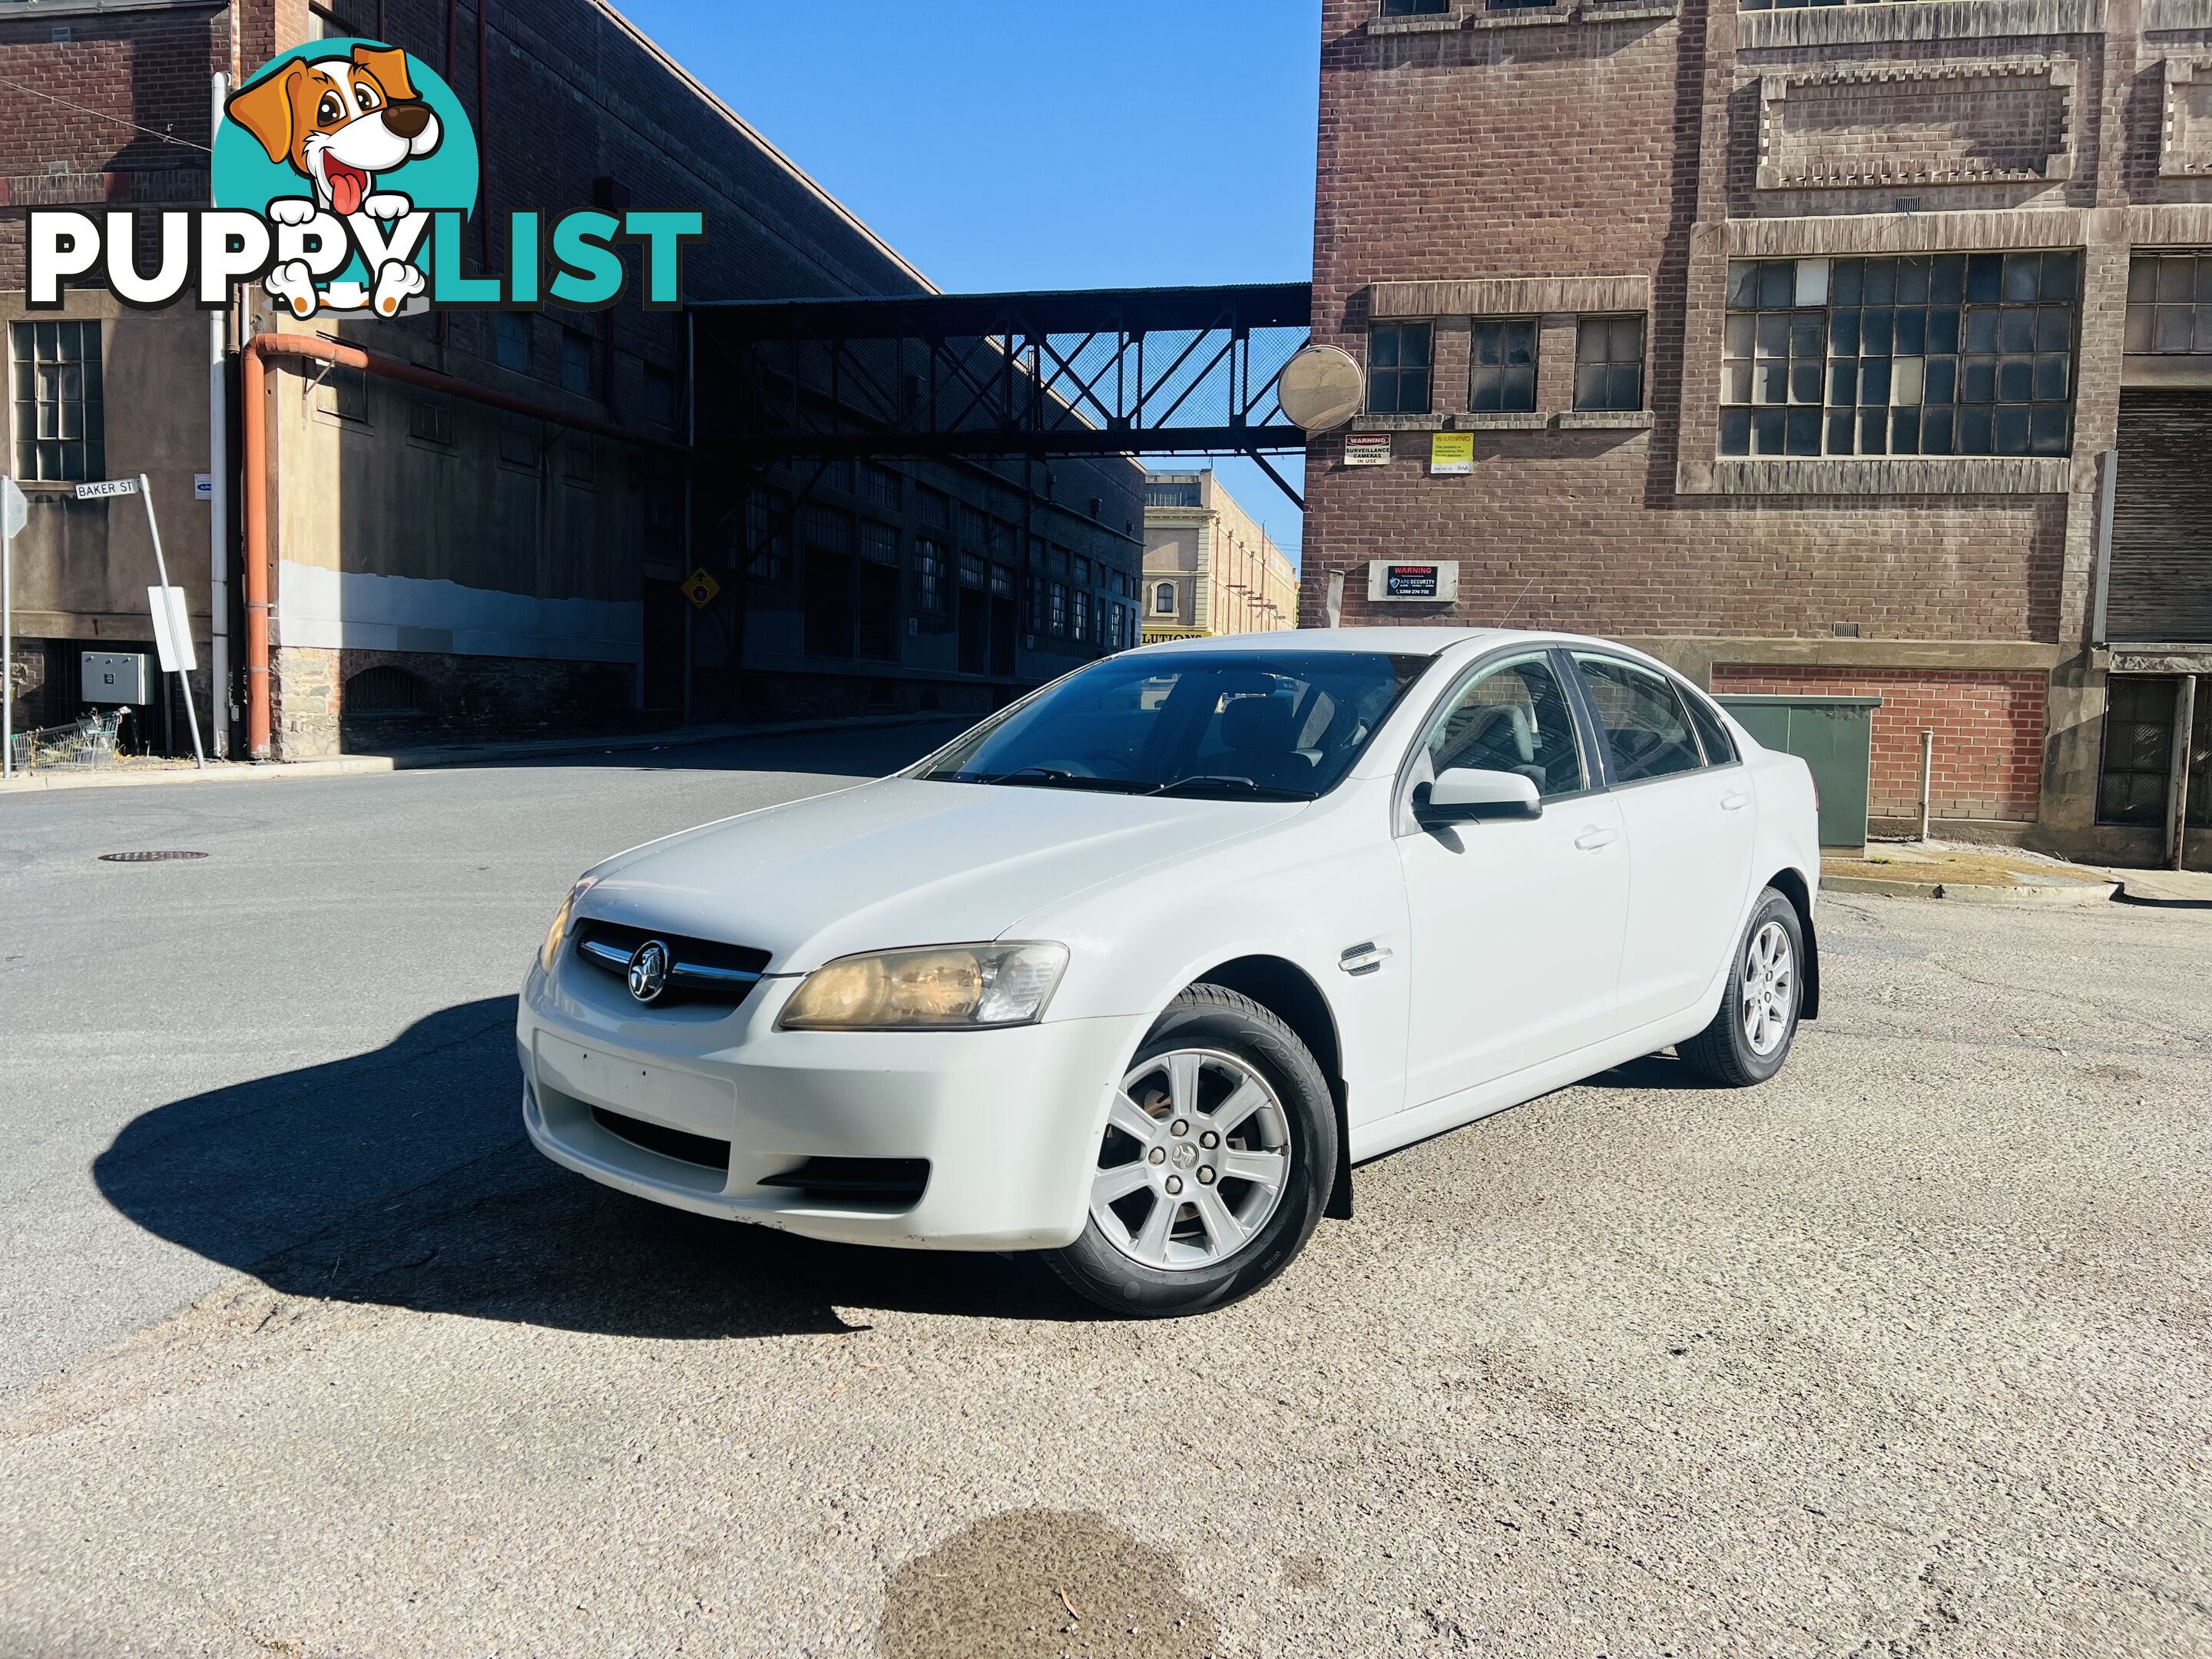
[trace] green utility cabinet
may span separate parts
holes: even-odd
[[[1822,847],[1862,851],[1866,844],[1870,781],[1871,724],[1874,710],[1882,704],[1878,696],[1717,695],[1715,699],[1764,746],[1801,757],[1809,766],[1819,790],[1819,834]]]

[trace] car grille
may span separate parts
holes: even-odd
[[[727,1173],[731,1158],[730,1142],[684,1131],[595,1107],[591,1114],[599,1127],[626,1142],[663,1156]]]
[[[667,989],[652,1006],[697,1003],[732,1007],[744,1000],[767,966],[770,956],[767,951],[586,919],[575,928],[576,958],[625,982],[630,957],[645,941],[657,939],[667,946],[672,962]]]

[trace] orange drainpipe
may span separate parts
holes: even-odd
[[[264,332],[251,337],[242,348],[242,479],[246,649],[248,750],[253,761],[267,761],[271,754],[271,707],[269,682],[270,517],[266,394],[268,360],[295,357],[342,366],[569,428],[690,459],[698,453],[688,446],[653,437],[532,400],[514,397],[444,374],[318,336]]]

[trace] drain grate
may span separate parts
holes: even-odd
[[[98,855],[100,861],[120,863],[137,863],[198,860],[209,856],[203,851],[172,850],[143,850],[114,853]]]

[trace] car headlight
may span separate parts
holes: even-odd
[[[835,960],[807,975],[779,1017],[780,1027],[797,1030],[976,1029],[1030,1024],[1040,1018],[1069,960],[1066,946],[1053,942],[939,946],[866,953]]]
[[[540,969],[550,974],[555,965],[578,901],[593,884],[589,877],[577,880],[557,911],[541,945],[538,960]]]

